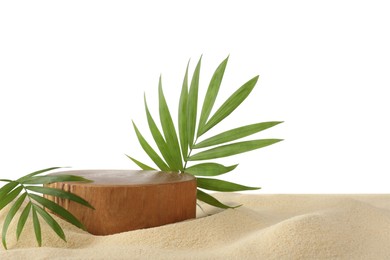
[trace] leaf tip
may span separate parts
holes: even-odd
[[[240,207],[244,205],[242,204],[236,206],[232,206],[229,208],[235,209]]]
[[[126,154],[124,154],[128,159],[132,160],[134,159],[130,156]]]
[[[6,243],[6,241],[4,239],[4,237],[2,243],[4,248],[6,249],[4,250],[8,250]]]

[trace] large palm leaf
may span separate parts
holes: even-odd
[[[198,123],[197,121],[199,80],[202,56],[196,66],[189,86],[188,82],[188,64],[184,76],[179,103],[178,114],[178,132],[175,128],[163,92],[161,76],[158,89],[159,97],[159,114],[164,136],[160,133],[145,101],[145,108],[150,130],[162,157],[155,152],[143,137],[135,126],[135,130],[139,141],[145,151],[160,170],[165,171],[187,172],[196,176],[206,176],[211,177],[224,174],[235,169],[238,165],[225,166],[208,160],[235,155],[268,146],[281,141],[281,139],[261,139],[231,143],[231,142],[254,134],[279,124],[283,122],[277,121],[256,123],[232,129],[203,140],[199,140],[207,132],[231,114],[249,95],[258,81],[258,76],[253,77],[239,88],[211,115],[212,110],[218,94],[228,61],[228,57],[222,61],[215,71],[210,81],[202,106]],[[214,206],[222,208],[231,208],[224,204],[200,189],[228,192],[259,189],[221,180],[209,178],[198,178],[197,184],[198,186],[197,199]],[[130,159],[143,169],[149,170],[153,168],[129,156]],[[208,149],[194,154],[192,153],[199,148],[208,148]],[[187,165],[193,161],[206,161],[193,165]]]

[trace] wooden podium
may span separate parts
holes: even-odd
[[[166,224],[177,222],[196,217],[196,178],[190,174],[153,171],[117,170],[78,170],[76,171],[64,171],[51,174],[52,175],[67,174],[80,176],[94,181],[90,183],[70,182],[63,182],[47,184],[46,186],[61,189],[77,195],[88,201],[96,210],[91,209],[69,200],[46,195],[45,197],[55,202],[69,211],[84,224],[88,232],[95,235],[106,235],[138,229],[160,226]]]

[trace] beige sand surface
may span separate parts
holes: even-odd
[[[27,222],[20,241],[15,244],[15,222],[11,225],[8,234],[9,251],[0,248],[0,259],[145,259],[343,259],[390,259],[390,195],[271,195],[217,194],[218,198],[227,203],[237,203],[245,205],[237,209],[220,211],[204,205],[205,211],[211,215],[206,217],[200,210],[197,219],[155,228],[134,231],[103,237],[93,236],[59,220],[65,231],[69,243],[62,242],[42,221],[43,245],[40,249],[36,245],[31,222]],[[5,220],[2,212],[0,218],[1,223]]]

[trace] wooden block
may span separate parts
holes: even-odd
[[[175,173],[152,171],[114,170],[78,170],[58,172],[50,175],[68,174],[82,176],[95,182],[89,183],[63,182],[47,184],[46,186],[65,190],[82,197],[96,208],[93,210],[69,200],[45,195],[45,197],[57,203],[69,211],[85,225],[88,232],[95,235],[106,235],[138,229],[160,226],[166,224],[177,222],[196,217],[196,180],[194,176],[184,173]]]

